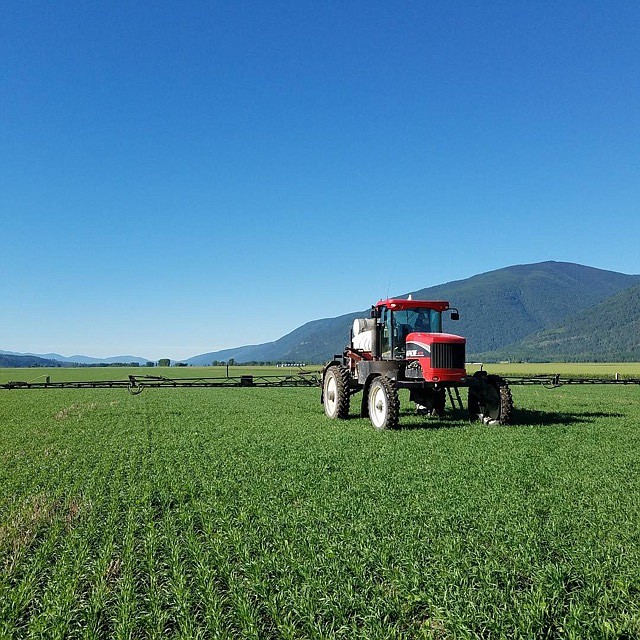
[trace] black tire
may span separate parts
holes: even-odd
[[[385,376],[377,376],[371,383],[367,394],[368,400],[367,404],[368,408],[369,417],[374,427],[379,430],[389,429],[393,429],[397,427],[399,419],[400,405],[398,396],[398,392],[393,382]]]
[[[499,424],[506,425],[510,424],[513,410],[513,400],[511,391],[508,385],[503,379],[496,376],[498,378],[498,382],[500,397],[500,407],[498,420]]]
[[[498,375],[488,375],[484,372],[478,372],[473,376],[469,388],[468,407],[470,421],[482,421],[487,424],[496,424],[505,425],[510,423],[511,415],[513,408],[513,401],[509,385]]]
[[[345,367],[338,365],[332,365],[325,372],[323,383],[323,403],[325,414],[332,419],[347,419],[349,414],[350,396],[349,388],[350,374],[349,370]]]

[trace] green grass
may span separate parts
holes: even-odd
[[[135,397],[121,390],[0,391],[0,637],[81,638],[232,638],[465,638],[631,638],[640,637],[640,388],[563,388],[550,391],[539,388],[514,388],[517,424],[509,427],[470,425],[457,413],[443,424],[412,415],[406,404],[399,431],[377,433],[366,420],[355,418],[358,395],[352,403],[352,419],[342,423],[325,419],[316,389],[150,389]],[[121,369],[52,370],[53,379],[120,378],[129,373]],[[0,380],[28,379],[39,370],[0,370]],[[171,375],[219,375],[213,369],[171,369]]]

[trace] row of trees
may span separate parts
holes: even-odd
[[[241,362],[242,366],[267,366],[290,367],[295,367],[306,366],[306,363],[301,363],[274,361],[248,361],[242,363]],[[233,358],[227,362],[215,360],[211,363],[211,366],[234,366],[237,364]]]
[[[86,366],[93,367],[139,367],[141,363],[137,362],[114,362],[112,363],[104,363],[90,364]]]
[[[273,361],[250,361],[236,364],[235,358],[232,358],[227,361],[216,360],[212,361],[210,366],[218,367],[235,366],[239,364],[243,366],[267,366],[290,367],[299,367],[306,366],[306,363]],[[167,367],[172,366],[169,358],[164,358],[159,360],[158,361],[157,366],[162,367]],[[179,367],[191,366],[183,362],[177,362],[172,365],[174,366]],[[145,366],[155,366],[155,362],[147,362]]]

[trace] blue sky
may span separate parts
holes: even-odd
[[[632,2],[323,2],[262,2],[10,2],[3,4],[0,39],[0,350],[185,358],[205,351],[273,340],[309,320],[364,308],[388,292],[401,293],[517,263],[563,260],[629,273],[640,273],[640,37],[640,4]]]

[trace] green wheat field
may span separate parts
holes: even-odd
[[[462,412],[452,412],[446,421],[414,415],[404,396],[400,430],[379,432],[358,415],[359,396],[354,396],[350,421],[326,420],[315,388],[149,389],[135,397],[122,390],[0,390],[0,638],[640,638],[640,386],[562,387],[558,390],[514,386],[515,424],[506,427],[469,424]],[[224,375],[224,369],[107,369],[0,370],[0,381],[29,380],[46,373],[55,380],[123,378],[127,374]],[[640,376],[640,365],[519,365],[487,367],[491,372]],[[249,370],[234,367],[229,373],[290,373],[289,369]]]

